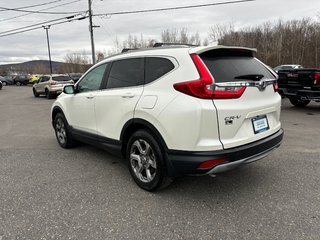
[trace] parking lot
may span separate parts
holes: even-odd
[[[85,145],[69,150],[61,149],[56,141],[50,118],[50,108],[53,101],[42,97],[34,99],[31,87],[5,86],[0,93],[0,240],[9,239],[238,239],[319,239],[320,231],[320,104],[312,103],[305,108],[299,109],[292,106],[287,99],[283,99],[282,114],[282,125],[285,131],[284,141],[280,148],[264,159],[236,170],[225,173],[213,178],[208,176],[200,177],[180,177],[167,188],[152,194],[142,190],[132,180],[124,161],[96,148]]]

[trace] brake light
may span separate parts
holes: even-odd
[[[278,82],[274,82],[273,84],[274,92],[278,92],[279,87],[278,86]]]
[[[50,85],[54,85],[58,83],[57,82],[52,80],[50,80],[49,83]]]
[[[314,75],[314,85],[320,85],[320,73],[319,72],[315,72]]]
[[[229,87],[231,86],[223,87],[219,87],[213,85],[214,80],[203,62],[197,54],[191,54],[191,57],[195,65],[200,76],[198,80],[191,81],[178,83],[174,84],[174,89],[178,91],[191,96],[203,99],[229,99],[238,98],[242,95],[246,88],[247,87]]]
[[[225,162],[227,161],[224,159],[216,159],[214,160],[210,160],[202,162],[197,168],[197,169],[201,170],[210,169],[217,165],[218,165]]]

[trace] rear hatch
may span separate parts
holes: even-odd
[[[67,85],[74,84],[74,82],[70,76],[64,75],[62,76],[53,76],[52,79],[56,86],[59,87],[57,86],[62,86]]]
[[[260,61],[254,57],[256,51],[252,49],[225,47],[225,48],[219,47],[215,49],[210,48],[196,52],[203,62],[213,78],[211,88],[213,95],[212,100],[217,112],[219,127],[219,132],[220,140],[225,149],[231,148],[250,143],[266,137],[276,132],[280,129],[280,123],[279,119],[280,115],[281,98],[277,92],[277,87],[276,74]]]

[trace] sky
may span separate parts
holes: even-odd
[[[161,32],[167,29],[178,29],[187,28],[189,34],[194,34],[198,32],[202,39],[207,38],[211,28],[217,24],[223,25],[233,23],[236,29],[258,25],[268,21],[275,22],[280,19],[284,21],[301,19],[307,16],[319,22],[320,14],[320,0],[255,0],[255,1],[225,5],[167,11],[121,15],[93,16],[93,24],[100,27],[94,30],[95,51],[107,52],[115,47],[116,41],[123,42],[130,34],[140,37],[143,33],[143,38],[161,40]],[[48,60],[48,53],[46,32],[43,28],[7,36],[1,36],[7,31],[77,14],[84,15],[84,11],[88,10],[88,0],[10,0],[0,0],[0,64],[18,63],[33,60]],[[68,54],[77,53],[84,53],[91,59],[91,48],[88,18],[51,26],[48,31],[52,61],[64,61],[64,57]],[[161,0],[92,0],[92,10],[94,15],[107,13],[182,6],[226,2],[231,0]],[[32,11],[40,11],[53,12],[56,14],[30,13],[2,9],[5,8]],[[42,5],[37,7],[23,8],[31,5]]]

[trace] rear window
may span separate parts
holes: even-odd
[[[57,81],[68,81],[73,80],[68,76],[56,76],[51,78],[54,80]]]
[[[263,65],[253,57],[247,56],[221,56],[217,57],[203,56],[202,58],[200,54],[200,56],[214,78],[216,83],[226,82],[245,81],[246,79],[240,76],[253,75],[262,75],[268,79],[275,79],[275,76]],[[251,78],[247,80],[252,80]]]

